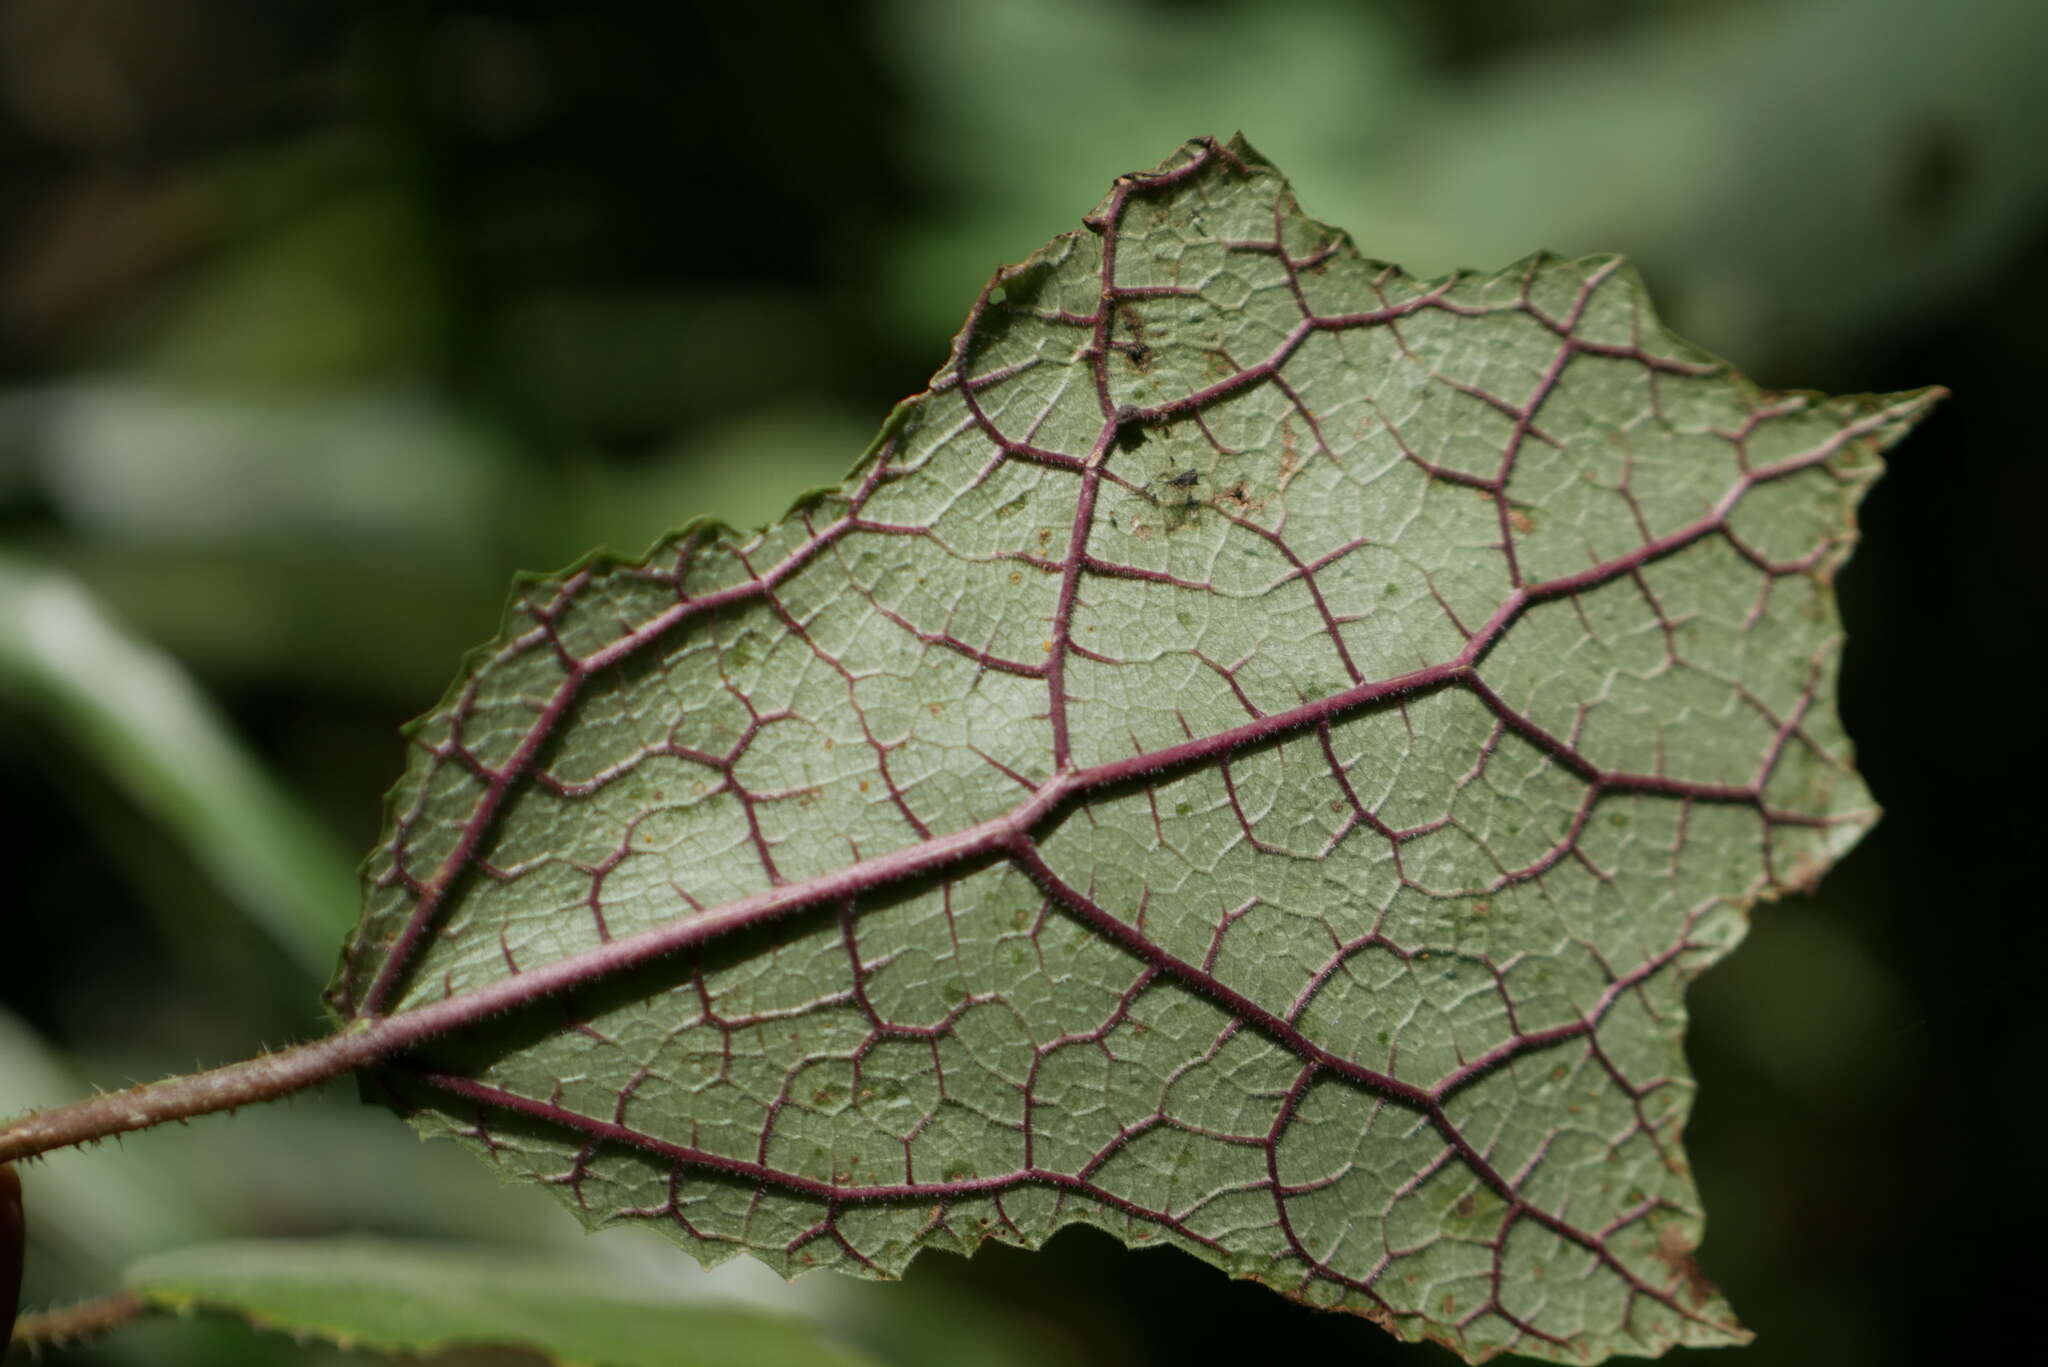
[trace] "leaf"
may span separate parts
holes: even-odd
[[[346,863],[311,818],[273,784],[177,662],[112,620],[93,596],[67,574],[0,556],[0,697],[41,712],[130,797],[177,835],[238,906],[312,976],[326,969],[328,941],[348,922]]]
[[[1281,177],[1244,144],[1199,142],[1115,186],[1086,224],[990,282],[929,390],[898,406],[848,481],[755,535],[694,523],[632,566],[597,560],[519,587],[504,632],[421,722],[330,1002],[348,1020],[404,1012],[446,1034],[376,1075],[371,1090],[516,1176],[545,1183],[588,1223],[658,1226],[709,1264],[746,1250],[779,1269],[895,1274],[922,1248],[1038,1242],[1082,1221],[1479,1357],[1503,1349],[1574,1360],[1746,1337],[1693,1260],[1703,1220],[1680,1141],[1693,1090],[1681,1051],[1684,984],[1740,940],[1751,904],[1810,884],[1875,819],[1831,702],[1840,629],[1831,590],[1878,456],[1940,393],[1840,399],[1765,393],[1663,330],[1620,260],[1531,258],[1500,273],[1415,282],[1299,212]]]
[[[210,1309],[238,1314],[261,1327],[384,1353],[423,1355],[465,1345],[501,1345],[527,1349],[554,1363],[617,1367],[862,1367],[872,1360],[828,1342],[803,1321],[730,1306],[629,1295],[577,1264],[503,1251],[365,1238],[258,1240],[202,1245],[148,1258],[130,1270],[125,1285],[150,1305],[169,1310]]]

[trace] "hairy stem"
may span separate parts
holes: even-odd
[[[283,1097],[384,1059],[443,1034],[647,962],[692,949],[742,927],[758,924],[988,853],[1028,828],[1075,790],[1073,775],[1060,775],[1007,815],[821,876],[765,890],[704,913],[668,922],[510,977],[392,1015],[360,1018],[332,1036],[208,1071],[176,1077],[29,1114],[0,1131],[0,1164],[189,1117]]]
[[[378,1056],[373,1028],[347,1032],[203,1072],[179,1076],[28,1114],[0,1131],[0,1162],[7,1162],[172,1121],[281,1097],[347,1073]]]
[[[135,1293],[123,1291],[65,1308],[23,1315],[17,1322],[10,1346],[35,1351],[72,1344],[112,1332],[142,1315],[148,1308]]]

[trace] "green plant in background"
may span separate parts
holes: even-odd
[[[1478,1358],[1503,1350],[1574,1360],[1745,1336],[1693,1260],[1703,1217],[1679,1143],[1692,1087],[1680,1048],[1684,985],[1741,938],[1751,903],[1811,884],[1873,818],[1834,715],[1834,575],[1854,540],[1853,510],[1878,460],[1940,392],[1840,399],[1765,393],[1664,330],[1618,260],[1534,257],[1498,273],[1416,282],[1298,211],[1281,178],[1245,144],[1200,142],[1117,184],[1086,224],[990,282],[928,391],[898,406],[851,475],[758,534],[693,523],[632,564],[601,557],[519,587],[502,632],[419,724],[329,1000],[335,1034],[244,1063],[30,1115],[0,1134],[5,1159],[272,1097],[356,1071],[367,1094],[562,1200],[587,1223],[652,1226],[712,1264],[746,1250],[788,1276],[816,1266],[888,1277],[923,1249],[1040,1242],[1066,1223],[1187,1250],[1231,1272]],[[501,1272],[457,1257],[408,1279],[420,1303],[395,1316],[379,1252],[342,1245],[200,1251],[134,1269],[131,1306],[219,1305],[339,1341],[414,1350],[488,1334],[463,1290]],[[744,1315],[695,1334],[701,1356],[648,1358],[628,1316],[548,1270],[522,1272],[624,1327],[597,1344],[572,1308],[503,1335],[548,1354],[624,1362],[820,1351],[802,1328]]]

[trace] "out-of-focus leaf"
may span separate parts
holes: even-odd
[[[245,1112],[227,1126],[159,1130],[145,1142],[48,1153],[27,1171],[35,1218],[30,1234],[26,1306],[58,1307],[104,1294],[128,1265],[147,1257],[205,1243],[263,1237],[275,1231],[374,1228],[416,1240],[480,1239],[541,1250],[541,1256],[616,1285],[650,1287],[658,1266],[664,1291],[710,1302],[801,1307],[808,1318],[826,1320],[855,1312],[899,1334],[889,1317],[915,1309],[901,1299],[874,1304],[886,1289],[850,1283],[845,1297],[797,1294],[756,1264],[736,1264],[712,1274],[676,1278],[671,1250],[656,1241],[593,1241],[559,1220],[555,1206],[540,1191],[510,1189],[452,1149],[437,1151],[359,1107],[337,1090]],[[15,1115],[86,1090],[85,1078],[53,1055],[23,1024],[0,1009],[0,1116]],[[113,1360],[148,1367],[176,1352],[218,1362],[187,1330],[175,1346],[163,1340],[170,1326],[146,1327],[111,1338],[100,1351]],[[124,1063],[100,1059],[84,1072],[102,1078],[158,1075],[185,1059],[135,1058]]]
[[[1680,1143],[1692,1089],[1681,1047],[1686,983],[1741,939],[1752,903],[1810,885],[1875,819],[1832,706],[1840,628],[1831,591],[1878,457],[1940,394],[1840,398],[1766,393],[1665,330],[1619,259],[1532,257],[1497,273],[1417,282],[1300,212],[1280,176],[1246,146],[1201,142],[1117,185],[1087,223],[991,281],[929,390],[899,406],[853,475],[757,536],[692,525],[638,565],[596,560],[520,587],[503,633],[420,723],[331,1002],[346,1020],[438,1035],[369,1080],[427,1133],[458,1137],[506,1173],[543,1183],[586,1221],[658,1227],[709,1263],[746,1249],[779,1269],[895,1274],[922,1248],[1039,1242],[1070,1222],[1192,1252],[1234,1273],[1478,1358],[1506,1349],[1574,1361],[1745,1336],[1692,1257],[1704,1220]]]
[[[1219,0],[1193,24],[1161,0],[1019,0],[981,7],[938,0],[887,0],[881,17],[899,76],[923,112],[913,146],[946,193],[932,196],[943,217],[898,239],[897,290],[929,327],[951,323],[951,294],[971,288],[1021,223],[1075,192],[1073,178],[1107,147],[1145,154],[1161,112],[1259,130],[1261,145],[1321,191],[1318,205],[1378,252],[1428,274],[1503,259],[1539,245],[1565,254],[1625,246],[1700,335],[1789,369],[1809,350],[1944,304],[1992,261],[2023,249],[2048,197],[2048,164],[2036,147],[2048,103],[2036,56],[2048,42],[2048,7],[2016,0],[1937,10],[1915,0],[1783,0],[1769,4],[1615,6],[1617,18],[1556,45],[1527,45],[1479,67],[1438,68],[1395,6],[1318,3],[1290,6],[1285,23],[1255,0]]]
[[[491,514],[500,495],[495,447],[431,394],[397,388],[284,394],[220,393],[138,379],[110,378],[58,388],[41,397],[45,418],[32,429],[47,491],[70,523],[86,534],[150,543],[218,546],[336,544],[360,556],[365,548],[386,544],[404,552],[431,545],[451,560],[488,543]]]
[[[440,685],[446,670],[424,663],[462,649],[502,607],[502,578],[473,559],[441,557],[414,546],[367,558],[357,550],[302,541],[294,545],[213,547],[93,538],[49,545],[47,554],[123,621],[132,624],[208,678],[398,702]]]
[[[779,410],[748,415],[700,428],[676,448],[673,458],[630,470],[590,470],[587,483],[574,488],[587,545],[596,544],[635,555],[674,528],[679,516],[711,516],[738,527],[764,526],[787,508],[792,492],[836,483],[844,471],[846,450],[859,450],[873,430],[871,422],[856,422],[845,413],[784,404]]]
[[[184,305],[152,340],[154,368],[181,381],[238,387],[332,385],[416,373],[431,367],[444,340],[446,309],[432,243],[420,204],[397,187],[379,187],[312,195],[260,233],[232,245],[191,288]]]
[[[344,1347],[420,1355],[468,1345],[501,1345],[531,1350],[554,1363],[609,1367],[859,1367],[872,1361],[828,1339],[811,1323],[762,1311],[623,1291],[616,1280],[565,1260],[486,1249],[353,1238],[303,1241],[251,1241],[199,1246],[147,1259],[130,1270],[125,1284],[152,1305],[171,1310],[208,1309],[240,1315],[259,1327],[323,1339]]]
[[[53,571],[12,559],[0,559],[0,695],[49,717],[118,786],[187,844],[201,867],[311,975],[326,970],[332,938],[349,922],[347,864],[325,835],[244,751],[219,715],[176,663],[113,622],[75,581]]]
[[[1421,47],[1394,7],[1316,0],[1293,4],[1281,23],[1269,6],[1242,1],[1206,4],[1198,24],[1156,0],[1016,0],[998,5],[960,5],[941,0],[886,0],[876,11],[886,36],[881,49],[925,115],[910,125],[906,149],[932,179],[933,221],[903,223],[892,237],[890,291],[879,301],[913,335],[930,335],[956,325],[960,300],[1017,247],[1070,226],[1064,207],[1096,193],[1104,152],[1146,156],[1198,125],[1259,129],[1261,145],[1284,160],[1295,176],[1323,186],[1322,205],[1376,245],[1387,208],[1362,191],[1376,179],[1375,162],[1362,155],[1395,128],[1406,130],[1421,89]],[[1025,103],[1035,111],[1028,123],[1014,117]],[[1512,251],[1551,243],[1523,238]],[[989,148],[1001,148],[1001,170],[990,161]]]

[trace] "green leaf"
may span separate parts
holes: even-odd
[[[261,1240],[203,1245],[149,1258],[131,1268],[125,1284],[152,1306],[170,1310],[207,1309],[240,1314],[258,1327],[323,1339],[344,1347],[420,1355],[466,1345],[500,1345],[528,1349],[555,1363],[616,1367],[830,1367],[861,1367],[872,1360],[826,1341],[805,1322],[749,1309],[629,1294],[577,1263],[488,1249],[414,1244],[391,1240],[349,1238],[320,1240]]]
[[[1939,394],[1844,398],[1765,393],[1661,328],[1620,260],[1533,257],[1498,273],[1416,282],[1299,212],[1282,178],[1245,145],[1195,141],[1154,171],[1122,177],[1086,224],[990,282],[929,390],[899,406],[847,482],[754,535],[694,523],[633,566],[598,559],[519,587],[503,633],[420,723],[331,1002],[346,1020],[423,1010],[446,1034],[375,1074],[370,1090],[517,1177],[544,1182],[587,1223],[657,1226],[708,1263],[747,1250],[779,1269],[897,1274],[921,1248],[1038,1242],[1074,1221],[1163,1246],[1475,1358],[1502,1349],[1575,1360],[1746,1336],[1692,1259],[1704,1221],[1680,1141],[1693,1090],[1681,1051],[1685,983],[1740,940],[1752,904],[1810,884],[1875,819],[1832,706],[1840,628],[1831,590],[1878,456]]]
[[[9,558],[0,558],[0,698],[42,712],[139,805],[176,834],[241,909],[312,975],[327,969],[329,940],[348,922],[346,863],[314,821],[270,780],[178,663],[112,620],[93,597],[69,575]]]

